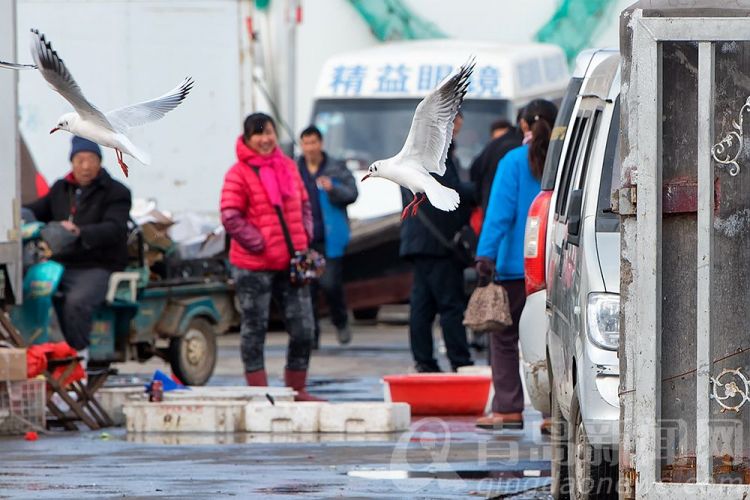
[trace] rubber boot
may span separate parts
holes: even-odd
[[[265,369],[262,369],[251,372],[246,372],[245,375],[248,386],[268,386],[267,375]]]
[[[295,397],[295,401],[318,402],[326,401],[324,399],[318,398],[308,393],[305,388],[306,386],[307,370],[295,370],[285,369],[284,379],[286,386],[293,389],[298,393]]]

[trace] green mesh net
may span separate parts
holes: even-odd
[[[564,50],[569,61],[573,60],[581,50],[590,47],[596,28],[600,25],[601,21],[607,17],[616,4],[618,0],[563,0],[551,19],[543,26],[536,35],[536,39],[541,42],[556,44]]]
[[[369,25],[374,35],[381,41],[444,38],[448,36],[434,24],[426,20],[413,12],[400,0],[349,0]]]

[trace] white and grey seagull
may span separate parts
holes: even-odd
[[[410,212],[412,216],[416,215],[420,204],[427,200],[435,207],[444,211],[453,211],[460,205],[460,197],[456,191],[440,184],[431,174],[444,175],[446,170],[445,164],[449,147],[452,140],[454,121],[468,88],[469,80],[476,62],[471,58],[423,99],[417,106],[409,132],[402,150],[391,158],[375,161],[368,169],[368,174],[362,178],[380,177],[390,180],[410,190],[415,198],[404,208],[401,218],[406,218]]]
[[[130,155],[144,164],[151,163],[148,154],[136,147],[127,136],[129,129],[160,119],[168,112],[176,108],[185,98],[193,86],[193,80],[189,77],[173,90],[157,98],[103,113],[87,100],[72,75],[51,45],[39,31],[32,29],[31,53],[37,67],[48,84],[71,104],[75,111],[61,115],[51,134],[61,129],[115,150],[118,162],[127,178],[129,168],[123,161],[123,153]]]

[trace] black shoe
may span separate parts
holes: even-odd
[[[350,343],[352,339],[352,334],[347,324],[341,328],[337,328],[337,338],[340,345],[346,345]]]
[[[416,363],[415,368],[418,373],[441,373],[442,371],[438,365],[433,363],[429,364],[425,363]]]

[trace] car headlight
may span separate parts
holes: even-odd
[[[587,311],[587,318],[588,334],[591,341],[599,347],[606,349],[614,350],[618,348],[620,331],[619,321],[620,311],[620,299],[619,295],[594,293],[589,295]]]

